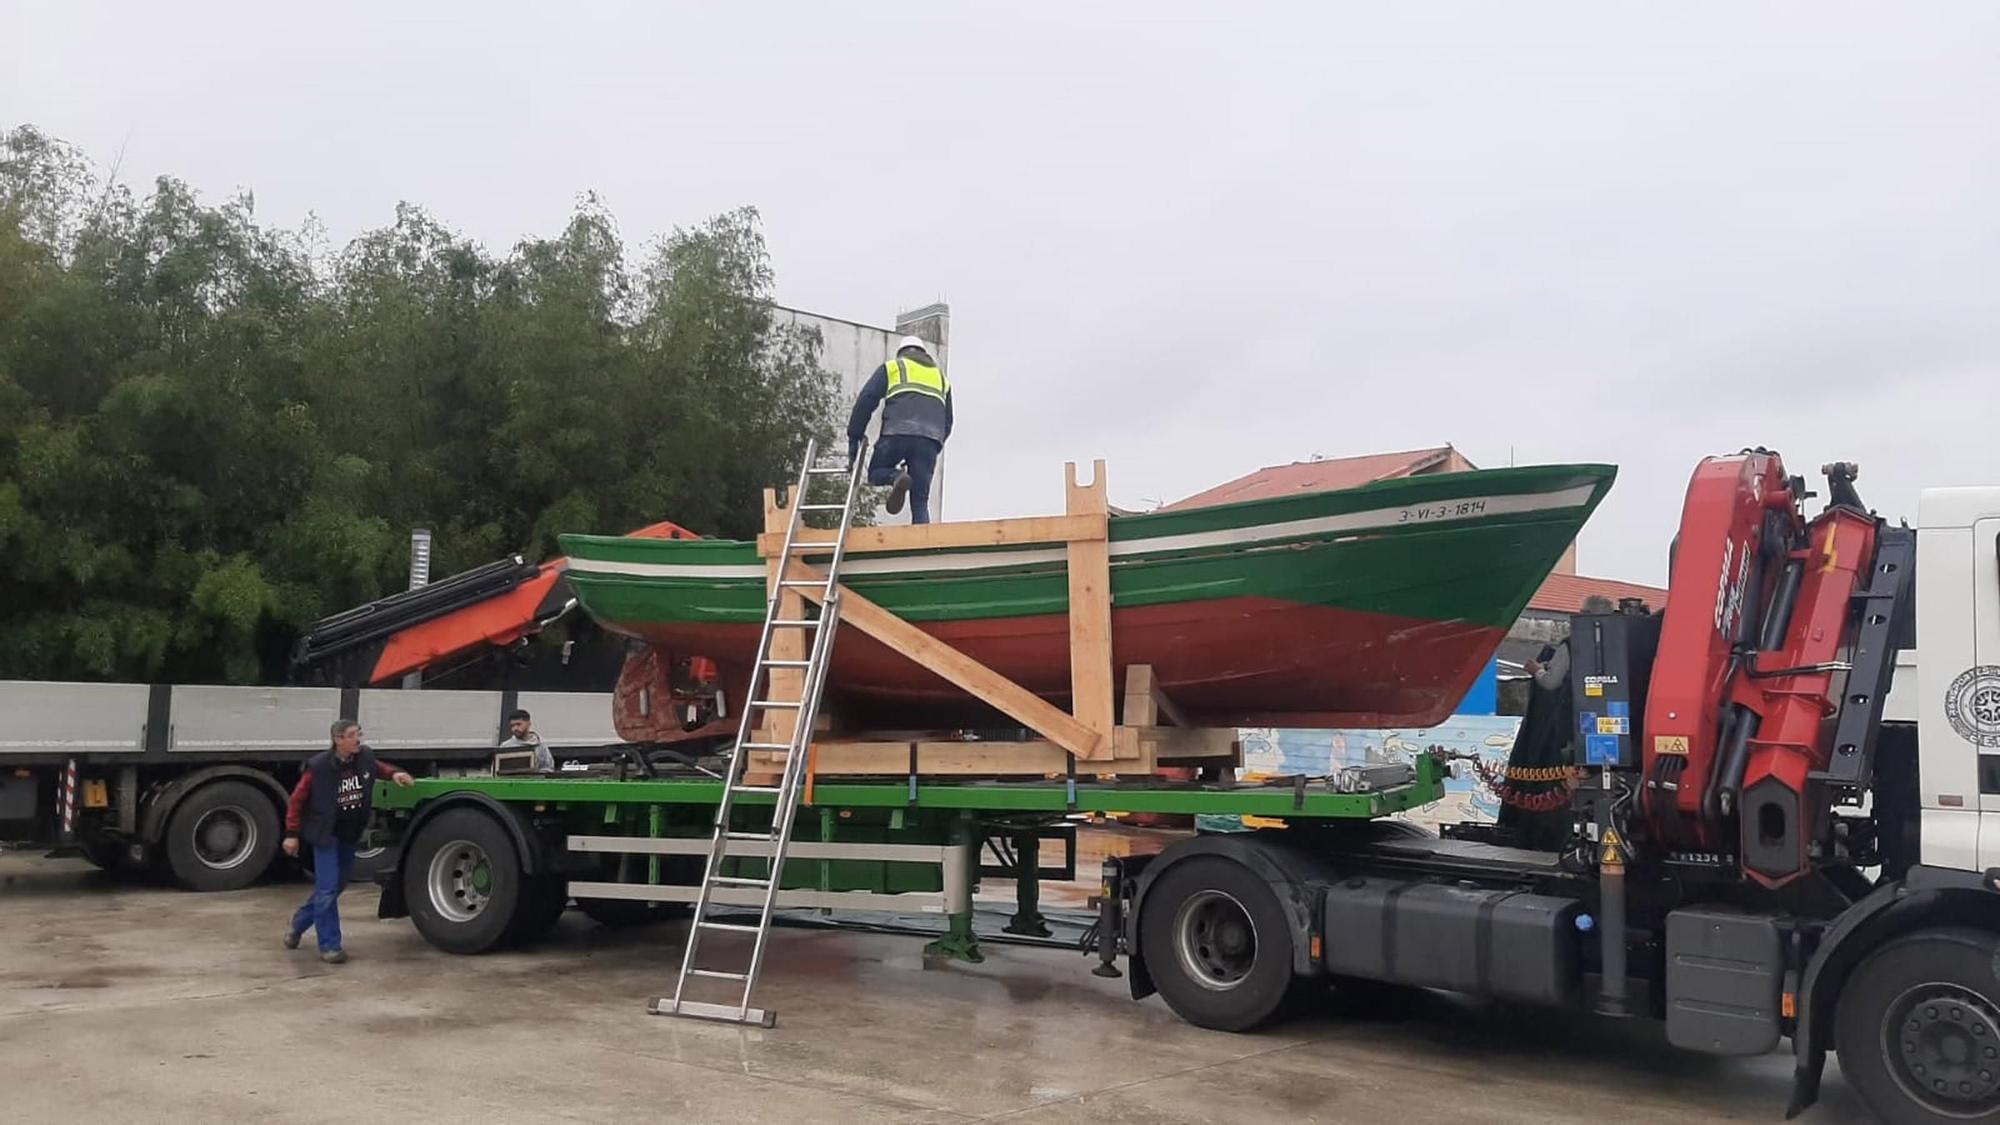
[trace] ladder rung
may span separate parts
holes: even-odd
[[[814,580],[810,581],[804,580],[781,580],[778,585],[790,588],[825,589],[829,584],[823,581]]]
[[[771,626],[780,627],[815,628],[822,623],[819,619],[774,619],[770,621]]]
[[[752,887],[769,887],[769,880],[749,877],[716,875],[712,877],[710,881],[718,885]]]
[[[724,836],[725,840],[733,840],[751,842],[773,842],[776,838],[767,833],[729,831]]]
[[[798,507],[798,511],[846,511],[846,504],[803,504]]]
[[[784,744],[753,742],[738,743],[738,749],[765,750],[783,750],[788,751],[792,749],[791,744]]]
[[[803,705],[800,701],[756,700],[751,702],[750,706],[769,709],[798,709]]]
[[[817,475],[849,475],[851,471],[848,467],[839,465],[813,466],[808,472]]]
[[[702,928],[729,932],[754,934],[760,931],[758,926],[736,923],[715,922],[704,920],[701,924]]]
[[[748,974],[730,971],[693,968],[688,971],[688,976],[735,981],[748,981]]]
[[[776,659],[768,659],[762,662],[765,667],[776,668],[805,668],[810,667],[810,661],[804,660]]]
[[[733,792],[738,793],[765,794],[776,795],[784,791],[779,787],[742,785],[731,786]]]

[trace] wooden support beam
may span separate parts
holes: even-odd
[[[1064,748],[1049,740],[974,742],[933,740],[921,737],[893,740],[870,737],[814,740],[811,750],[811,768],[816,779],[849,776],[908,776],[913,748],[916,752],[916,769],[920,776],[997,776],[1042,777],[1066,775],[1070,756]],[[1109,759],[1075,763],[1080,776],[1144,776],[1153,774],[1164,761],[1196,764],[1234,761],[1237,751],[1234,729],[1186,730],[1159,727],[1149,732],[1121,726],[1115,733],[1116,755]],[[753,751],[749,766],[755,775],[775,777],[782,771],[785,755],[779,752]]]
[[[1104,461],[1096,460],[1090,485],[1079,486],[1075,462],[1066,464],[1066,515],[1095,521],[1097,535],[1068,541],[1066,548],[1069,601],[1068,612],[1073,709],[1077,722],[1106,738],[1101,755],[1080,755],[1087,758],[1109,757],[1109,736],[1115,724],[1113,692],[1111,610],[1108,543],[1108,504]]]
[[[1233,759],[1238,755],[1237,731],[1232,728],[1120,727],[1115,729],[1116,756],[1117,760],[1136,759],[1155,766],[1168,761],[1185,762],[1196,760]]]
[[[849,554],[874,552],[981,547],[1060,544],[1079,539],[1105,538],[1106,521],[1086,515],[1035,517],[909,525],[850,528],[845,549]],[[770,558],[782,552],[785,526],[781,521],[774,530],[768,526],[756,541],[760,556]],[[831,546],[836,534],[832,530],[802,528],[795,546]]]
[[[1183,728],[1191,726],[1185,713],[1160,687],[1151,665],[1136,664],[1127,667],[1124,702],[1123,723],[1128,726],[1149,727],[1166,723]]]
[[[854,625],[894,650],[1027,726],[1081,759],[1109,758],[1112,752],[1109,723],[1101,730],[1092,728],[995,671],[843,586],[840,590],[839,613],[844,623]],[[824,571],[794,561],[788,576],[801,581],[824,583]],[[818,591],[807,589],[804,596],[818,602]]]
[[[789,744],[797,725],[797,712],[788,708],[762,711],[758,731],[752,740],[780,744]],[[769,669],[764,698],[777,701],[799,701],[803,696],[804,678],[801,670],[794,668]],[[769,654],[772,660],[804,661],[808,650],[807,631],[797,628],[773,628]],[[776,593],[779,605],[778,617],[788,620],[804,618],[804,600],[796,590],[778,586],[778,558],[767,559],[767,593]],[[778,504],[774,490],[765,489],[764,521],[766,535],[775,531],[781,543],[791,516],[790,508]]]

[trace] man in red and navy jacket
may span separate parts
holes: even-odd
[[[377,761],[371,749],[361,744],[362,731],[354,720],[341,719],[331,725],[332,748],[311,758],[291,795],[287,810],[284,852],[296,858],[302,841],[313,849],[315,886],[312,895],[292,916],[284,937],[285,948],[296,949],[306,929],[315,929],[321,961],[337,964],[345,961],[336,902],[351,872],[357,843],[371,819],[374,783],[379,777],[404,787],[413,784],[412,776],[389,763]]]

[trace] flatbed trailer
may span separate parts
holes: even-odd
[[[1427,753],[1383,783],[1381,770],[1317,779],[1293,778],[1257,783],[1054,779],[819,778],[808,792],[780,883],[779,906],[941,914],[949,930],[933,951],[970,960],[981,956],[972,923],[972,895],[983,873],[1013,878],[1024,910],[1016,921],[1031,928],[1043,877],[1073,878],[1073,861],[1050,869],[1039,862],[1041,841],[1066,841],[1073,858],[1075,828],[1089,818],[1126,813],[1295,819],[1353,826],[1439,800],[1450,762]],[[403,842],[400,865],[384,875],[381,917],[411,917],[428,942],[453,953],[480,953],[535,941],[548,932],[570,901],[610,925],[658,918],[671,906],[693,902],[724,783],[700,775],[635,779],[548,776],[423,779],[407,788],[380,785],[375,802],[387,830]],[[764,794],[738,797],[735,830],[768,829],[775,799]],[[1005,868],[982,864],[980,857],[994,842],[1017,862]],[[745,854],[735,871],[761,877],[768,864]]]

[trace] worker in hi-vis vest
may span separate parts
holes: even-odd
[[[878,403],[883,408],[880,434],[866,471],[870,485],[891,487],[885,507],[891,515],[901,512],[906,496],[911,504],[913,524],[930,523],[930,495],[937,459],[953,425],[951,386],[921,338],[906,335],[899,341],[896,356],[877,368],[861,389],[851,415],[848,430],[850,464],[862,442]]]

